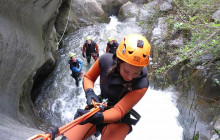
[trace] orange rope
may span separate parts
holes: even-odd
[[[84,121],[95,114],[99,111],[100,111],[100,109],[99,105],[101,105],[101,103],[96,103],[96,102],[92,100],[92,105],[93,103],[94,108],[93,108],[87,113],[81,116],[69,123],[59,128],[59,132],[57,136],[55,137],[57,137],[70,129]],[[49,134],[40,134],[36,135],[28,139],[29,140],[37,140],[39,138],[43,138],[43,140],[51,140],[50,136],[52,135]],[[104,103],[103,105],[106,106],[108,105]]]
[[[100,111],[100,109],[98,106],[97,108],[90,110],[91,111],[87,113],[71,122],[66,125],[65,125],[60,128],[59,129],[59,135],[60,135],[67,131],[73,127],[79,124],[85,120],[92,116],[99,111]]]
[[[51,140],[50,135],[51,134],[38,134],[26,140],[36,140],[40,138],[43,138],[43,140]]]

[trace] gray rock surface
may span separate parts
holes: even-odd
[[[172,5],[168,2],[164,2],[164,3],[160,5],[160,10],[165,12],[166,11],[172,10]]]
[[[19,122],[13,119],[8,116],[1,114],[0,115],[0,120],[1,118],[0,125],[0,133],[1,139],[8,140],[25,140],[35,135],[40,134],[44,134],[44,132],[30,127],[25,126]]]
[[[130,2],[141,5],[149,2],[147,1],[149,0],[97,0],[97,2],[99,2],[101,4],[102,8],[108,16],[115,15],[115,16],[118,15],[119,10],[122,5],[130,1]]]
[[[157,0],[150,2],[142,5],[130,2],[130,1],[125,4],[121,7],[119,11],[118,18],[123,21],[130,19],[128,18],[134,19],[135,17],[136,21],[136,22],[143,21],[147,23],[151,22],[152,18],[158,13],[156,12],[160,10],[159,9],[158,5],[162,4],[161,3],[160,1],[155,1]]]
[[[57,10],[61,4],[61,0],[11,0],[1,0],[0,3],[0,118],[1,136],[3,139],[3,133],[15,138],[10,138],[4,137],[4,139],[24,139],[29,135],[29,131],[34,131],[36,130],[26,127],[27,125],[31,127],[35,126],[37,122],[34,111],[30,93],[34,80],[34,78],[40,71],[46,75],[52,70],[56,60],[56,31],[54,27],[55,17],[56,19]],[[23,122],[21,124],[17,121]],[[24,136],[20,135],[24,133]]]
[[[136,19],[138,18],[139,8],[137,5],[129,1],[120,8],[118,18],[123,21],[123,20],[131,18],[135,18]]]
[[[218,21],[219,23],[220,21],[220,7],[212,16],[213,19]]]
[[[61,35],[64,33],[68,32],[72,32],[75,31],[81,27],[96,24],[94,23],[105,22],[109,22],[110,20],[107,16],[105,12],[103,10],[100,3],[94,0],[67,0],[65,1],[64,1],[60,9],[58,10],[60,11],[56,20],[55,27],[56,25],[57,32]],[[67,28],[65,30],[65,28],[67,24]]]
[[[160,62],[161,54],[162,56],[163,52],[162,49],[163,51],[165,44],[165,39],[167,36],[167,25],[166,18],[164,17],[160,17],[158,20],[158,22],[155,28],[153,29],[152,33],[151,42],[154,47],[154,49],[152,51],[153,58],[152,62]]]
[[[220,116],[219,119],[217,119],[214,125],[214,129],[220,131]]]

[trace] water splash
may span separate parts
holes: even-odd
[[[176,105],[175,100],[176,102],[175,94],[174,92],[167,90],[169,91],[157,91],[150,88],[149,88],[147,92],[143,98],[134,108],[137,112],[141,114],[141,118],[137,125],[133,127],[133,132],[127,136],[126,140],[132,140],[136,139],[139,140],[143,139],[150,140],[182,140],[182,135],[183,131],[182,127],[178,124],[177,118],[179,114],[179,112],[175,105]]]

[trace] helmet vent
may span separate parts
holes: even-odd
[[[131,53],[132,55],[133,51],[128,51],[130,55]]]
[[[126,43],[125,42],[126,38],[124,38],[124,47],[126,50]]]
[[[122,49],[122,53],[125,54],[126,50],[126,46],[125,39],[124,37],[124,49]]]
[[[144,59],[147,55],[143,54]]]
[[[137,47],[143,48],[144,42],[142,40],[138,40],[137,43]]]

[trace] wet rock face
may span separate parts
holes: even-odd
[[[104,9],[105,13],[107,13],[108,16],[114,15],[117,16],[120,8],[122,5],[130,1],[130,2],[140,5],[147,3],[148,3],[148,0],[96,0],[101,4],[103,11]]]
[[[184,129],[183,135],[185,139],[192,139],[194,135],[198,132],[200,139],[209,139],[212,137],[212,133],[213,129],[219,130],[219,123],[220,109],[219,105],[220,99],[219,93],[220,89],[220,85],[218,81],[220,81],[220,71],[216,69],[215,64],[204,66],[197,64],[186,66],[190,64],[190,60],[186,60],[179,63],[174,66],[168,71],[166,75],[162,75],[163,78],[159,77],[152,77],[151,84],[157,88],[164,88],[168,87],[172,85],[178,90],[180,94],[178,95],[177,106],[180,112],[179,121]]]
[[[33,78],[35,75],[37,70],[42,67],[45,62],[50,61],[54,66],[55,62],[55,54],[57,47],[55,41],[56,32],[54,30],[54,24],[56,15],[56,11],[59,7],[61,3],[61,0],[52,1],[46,0],[29,1],[29,0],[24,1],[22,0],[15,1],[1,0],[0,3],[0,69],[0,112],[9,115],[10,117],[32,123],[31,119],[34,119],[32,115],[32,103],[30,99],[30,93],[33,83]],[[29,117],[21,116],[19,115],[21,111],[26,113],[27,116],[30,115]],[[21,100],[25,98],[25,100]],[[25,119],[30,118],[27,120]]]
[[[219,93],[220,89],[220,83],[219,58],[212,62],[206,65],[201,65],[205,62],[213,60],[212,56],[210,54],[206,54],[197,59],[200,61],[196,63],[191,63],[190,59],[180,62],[174,65],[165,72],[156,74],[150,75],[151,81],[151,85],[156,89],[160,88],[165,89],[166,87],[173,86],[180,92],[179,97],[177,102],[177,106],[180,112],[179,120],[184,129],[184,139],[192,139],[194,135],[198,132],[200,139],[209,139],[212,137],[212,133],[211,133],[214,128],[218,130],[219,126],[220,106],[219,108],[220,97]],[[150,43],[151,41],[152,49],[151,55],[152,59],[149,68],[150,72],[154,71],[158,68],[162,67],[169,65],[172,61],[176,60],[180,60],[180,58],[168,54],[171,53],[175,53],[174,50],[183,46],[185,41],[190,41],[191,34],[189,30],[177,30],[172,33],[171,37],[167,37],[167,26],[165,18],[160,17],[157,22],[153,26],[152,33]]]
[[[119,10],[118,17],[121,21],[127,20],[131,20],[131,19],[137,22],[142,21],[148,23],[150,23],[152,21],[152,17],[158,16],[157,15],[160,9],[161,6],[163,11],[167,11],[172,9],[172,8],[171,4],[167,2],[165,5],[163,0],[160,1],[156,0],[154,1],[148,2],[150,3],[144,1],[142,2],[135,1],[133,2],[129,1],[122,6]]]
[[[220,80],[219,82],[220,78],[220,72],[213,72],[208,78],[205,84],[204,83],[203,92],[202,90],[201,95],[217,100],[220,100]]]
[[[57,32],[61,35],[64,33],[70,32],[74,32],[75,31],[81,27],[96,24],[94,23],[105,22],[109,22],[110,20],[107,16],[105,12],[103,10],[101,6],[97,1],[91,0],[67,0],[63,2],[59,10],[59,12],[55,24]],[[67,24],[67,28],[65,30],[65,28]],[[68,21],[68,25],[67,23]]]
[[[180,112],[179,120],[184,129],[184,134],[183,132],[184,139],[192,139],[194,135],[198,132],[200,139],[210,139],[212,136],[211,132],[215,128],[219,129],[218,119],[220,115],[219,98],[220,84],[216,81],[220,81],[220,71],[216,70],[215,63],[207,66],[201,66],[197,64],[192,65],[189,67],[190,60],[186,60],[177,64],[168,71],[165,78],[161,79],[153,80],[157,86],[161,86],[161,84],[156,84],[161,81],[167,84],[162,87],[168,87],[172,85],[176,87],[180,94],[177,102],[177,106]]]
[[[178,89],[181,93],[181,94],[178,100],[178,106],[181,112],[180,111],[181,114],[182,124],[185,129],[184,130],[184,135],[186,139],[192,138],[195,133],[193,132],[198,132],[201,139],[209,139],[212,137],[211,132],[214,128],[214,122],[218,119],[220,114],[219,101],[219,97],[220,85],[217,84],[215,79],[216,79],[220,80],[220,72],[217,71],[214,66],[205,67],[204,69],[196,69],[199,67],[193,66],[187,70],[187,69],[183,68],[181,71],[182,75],[188,76],[189,77],[177,84],[178,88]]]
[[[114,15],[117,16],[118,14],[118,12],[121,6],[123,5],[125,1],[115,0],[99,0],[99,2],[102,6],[102,9],[106,12],[108,16]]]

